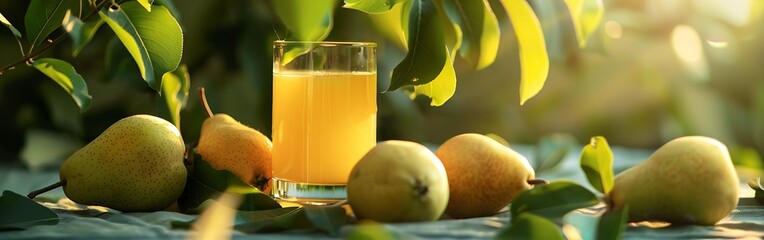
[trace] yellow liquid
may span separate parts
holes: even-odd
[[[272,127],[273,153],[273,177],[294,182],[317,184],[345,184],[353,167],[376,143],[376,73],[296,72],[274,73],[273,80],[273,123]]]

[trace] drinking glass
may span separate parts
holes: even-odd
[[[376,143],[376,115],[377,111],[376,98],[376,44],[364,42],[328,42],[276,41],[273,46],[274,50],[273,67],[273,113],[272,118],[273,162],[273,196],[283,200],[311,204],[330,204],[346,198],[346,185],[349,174],[354,166]]]

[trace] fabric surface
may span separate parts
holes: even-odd
[[[32,239],[49,238],[94,239],[115,238],[126,239],[179,239],[188,238],[192,231],[171,229],[171,221],[190,221],[198,216],[166,211],[146,213],[123,213],[103,207],[85,206],[74,203],[67,199],[60,188],[39,196],[38,201],[52,209],[61,219],[57,225],[46,225],[36,226],[24,231],[12,231],[0,232],[0,239]],[[754,193],[741,182],[740,189],[741,200],[739,206],[730,216],[714,226],[665,226],[654,223],[630,223],[624,239],[694,239],[703,238],[726,239],[764,239],[764,208],[750,198]],[[385,224],[387,228],[393,231],[414,235],[426,239],[490,239],[509,222],[509,213],[505,211],[491,217],[454,220],[450,219],[423,223]],[[30,191],[58,181],[57,171],[31,172],[20,166],[0,165],[0,191],[10,190],[24,195]],[[549,170],[537,173],[537,177],[549,180],[568,179],[590,188],[578,164],[579,152],[570,152],[560,165]],[[573,212],[565,217],[564,222],[575,227],[583,239],[594,239],[597,223],[596,208]],[[332,239],[321,232],[290,232],[259,234],[246,234],[239,232],[233,232],[233,239]],[[619,172],[647,158],[651,152],[647,151],[614,147],[615,162],[614,169]],[[515,149],[530,159],[534,159],[534,147],[512,145]],[[347,225],[341,230],[344,234],[356,226]]]

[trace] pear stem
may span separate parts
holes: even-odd
[[[50,185],[34,191],[30,192],[27,196],[29,199],[33,199],[37,196],[43,193],[47,192],[56,188],[61,187],[66,185],[66,180],[60,180],[60,181]]]
[[[546,184],[550,183],[546,180],[542,179],[529,179],[531,180],[527,180],[527,183],[531,185]]]
[[[204,87],[199,87],[199,93],[201,102],[208,116],[208,117],[212,117],[214,115],[209,106],[206,97],[206,95]]]

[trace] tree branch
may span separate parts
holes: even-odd
[[[48,44],[34,52],[32,52],[24,56],[20,59],[4,66],[0,67],[0,76],[7,70],[15,68],[17,65],[28,62],[33,59],[41,55],[46,51],[52,47],[63,41],[68,35],[67,33],[63,33],[54,40],[50,41]],[[88,19],[97,14],[97,12],[109,3],[113,2],[109,0],[104,0],[93,8],[83,20],[84,21],[88,20]]]

